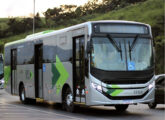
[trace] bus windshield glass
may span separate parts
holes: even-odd
[[[91,66],[98,69],[109,71],[124,71],[128,70],[131,71],[142,70],[146,70],[152,67],[153,62],[152,51],[152,47],[151,40],[148,38],[133,38],[135,37],[129,38],[112,38],[112,40],[111,41],[109,37],[93,37],[92,40],[91,62]]]

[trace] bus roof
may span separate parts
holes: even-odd
[[[93,23],[108,23],[106,22],[113,23],[127,23],[138,24],[150,26],[147,24],[146,24],[138,22],[133,21],[117,20],[101,20],[99,21],[91,21],[75,25],[62,29],[58,30],[48,30],[33,34],[26,36],[26,38],[12,42],[8,43],[5,44],[5,47],[8,46],[15,44],[17,44],[25,42],[30,41],[41,38],[47,37],[53,35],[59,34],[63,32],[68,32],[66,31],[77,29],[84,26],[88,26],[88,27]]]

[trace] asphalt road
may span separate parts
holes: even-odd
[[[143,104],[134,105],[130,105],[126,112],[122,113],[118,112],[113,108],[115,107],[106,107],[102,106],[98,107],[82,107],[78,109],[76,113],[70,113],[62,110],[61,107],[53,103],[49,102],[44,102],[40,101],[36,103],[38,104],[32,105],[24,105],[20,103],[19,99],[20,98],[16,96],[12,96],[4,91],[5,90],[0,90],[0,120],[68,120],[72,119],[79,120],[89,120],[87,119],[94,120],[106,120],[104,119],[111,120],[160,120],[165,120],[165,105],[158,105],[156,109],[153,110],[149,109],[147,105]]]

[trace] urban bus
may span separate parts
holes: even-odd
[[[105,21],[91,21],[76,25],[63,29],[54,31],[52,30],[45,31],[28,36],[24,39],[5,44],[5,71],[7,72],[5,75],[7,85],[6,90],[11,94],[20,96],[20,100],[24,103],[40,98],[47,101],[52,101],[58,103],[62,103],[63,107],[68,111],[74,111],[75,105],[84,105],[91,106],[95,105],[114,106],[118,110],[126,110],[130,104],[147,103],[154,101],[155,78],[154,73],[154,58],[152,34],[150,25],[131,21],[114,21],[109,20]]]

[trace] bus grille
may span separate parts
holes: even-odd
[[[113,80],[105,80],[104,78],[103,82],[107,84],[143,84],[148,82],[151,78],[147,79],[141,79],[143,80],[132,79],[128,80],[130,79],[116,79],[115,81]]]
[[[135,99],[141,99],[149,92],[148,89],[145,93],[139,96],[112,96],[108,94],[105,92],[102,93],[108,98],[112,100],[126,100],[130,99],[128,100]]]

